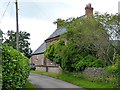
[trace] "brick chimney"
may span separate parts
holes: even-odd
[[[85,10],[85,15],[89,16],[92,15],[93,15],[93,6],[92,8],[90,3],[86,5]]]

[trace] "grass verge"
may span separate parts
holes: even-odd
[[[35,89],[36,87],[36,86],[30,82],[28,80],[25,85],[21,90],[25,90],[23,89],[27,88],[27,90],[37,90]]]
[[[32,73],[44,75],[51,76],[51,77],[59,79],[73,84],[84,88],[112,88],[112,86],[110,84],[96,81],[97,82],[94,82],[87,80],[83,78],[77,77],[74,76],[69,73],[63,73],[59,74],[48,72],[32,71]]]

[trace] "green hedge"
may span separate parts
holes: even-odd
[[[22,54],[18,51],[14,49],[11,47],[3,45],[2,50],[2,74],[3,84],[2,88],[7,90],[12,88],[13,89],[18,88],[22,88],[23,84],[24,86],[28,78],[30,69],[29,60],[28,58],[27,58]]]

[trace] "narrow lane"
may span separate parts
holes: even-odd
[[[68,89],[73,88],[77,88],[81,90],[82,88],[77,86],[64,81],[53,78],[48,76],[35,74],[30,74],[29,78],[30,82],[36,85],[38,89],[39,88],[70,88]]]

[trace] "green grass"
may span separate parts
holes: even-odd
[[[97,82],[93,82],[83,78],[77,77],[74,76],[68,73],[63,73],[59,74],[47,72],[33,71],[31,72],[34,73],[44,75],[50,76],[64,81],[68,82],[81,87],[86,88],[111,88],[112,86],[110,84],[96,81]]]
[[[27,81],[24,87],[23,88],[23,89],[20,90],[24,90],[24,88],[28,88],[26,89],[28,90],[37,90],[35,89],[36,87],[36,86],[30,82],[28,81]]]

